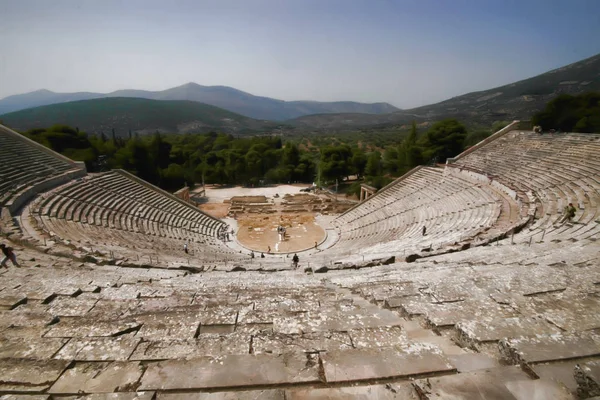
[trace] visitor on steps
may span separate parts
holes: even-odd
[[[184,243],[184,251],[187,255],[188,253],[188,244],[186,243]]]
[[[426,234],[426,226],[423,226],[422,229],[422,236],[425,236]]]
[[[572,203],[570,203],[565,207],[563,216],[559,222],[563,224],[566,220],[567,221],[571,222],[574,217],[576,212],[576,208],[574,207]]]
[[[0,264],[1,267],[5,267],[8,268],[7,264],[6,266],[8,260],[10,260],[14,266],[19,267],[20,267],[16,259],[16,255],[11,247],[8,247],[4,244],[0,244],[0,249],[1,249],[4,256],[1,263]]]
[[[293,267],[296,268],[298,267],[299,260],[299,256],[298,258],[297,254],[294,254],[292,261],[293,261]]]

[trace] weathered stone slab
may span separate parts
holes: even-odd
[[[123,361],[127,360],[137,346],[141,339],[137,338],[123,337],[119,337],[111,338],[72,338],[53,358],[60,359],[82,361]]]
[[[199,318],[202,325],[232,325],[236,323],[238,313],[238,309],[229,307],[214,307],[212,308],[208,308],[205,310],[198,313]]]
[[[66,320],[63,318],[58,324],[54,325],[50,331],[46,333],[45,337],[101,337],[116,336],[139,328],[141,324],[136,322],[126,321],[95,321],[87,319],[82,319],[76,318],[73,320]]]
[[[130,313],[138,304],[140,300],[123,300],[115,301],[100,299],[88,313],[85,318],[97,318],[101,320],[108,319],[117,319]],[[79,298],[83,297],[85,294],[78,297]]]
[[[144,324],[137,334],[137,336],[145,340],[176,339],[192,339],[197,335],[200,323],[200,318],[197,312],[167,312],[163,313],[153,313],[135,318]]]
[[[209,356],[219,356],[235,354],[250,354],[250,335],[244,334],[233,334],[222,336],[213,336],[201,337],[197,339],[166,340],[160,341],[151,341],[140,343],[130,358],[132,360],[155,360],[178,359],[188,359],[199,358]]]
[[[69,339],[55,338],[41,338],[22,338],[0,339],[0,359],[7,358],[11,358],[44,359],[50,359]]]
[[[0,328],[17,327],[27,327],[44,326],[50,324],[54,318],[50,313],[44,312],[35,312],[21,311],[17,309],[16,310],[6,311],[0,311]]]
[[[76,363],[74,367],[65,371],[49,390],[49,393],[59,394],[60,393],[70,394],[85,393],[110,393],[118,391],[128,391],[134,388],[143,373],[143,367],[137,362],[113,362],[109,363],[103,362],[93,363],[83,362],[81,363]]]
[[[8,395],[4,395],[0,396],[0,400],[48,400],[50,396],[49,395],[41,394],[37,395],[31,394],[32,395],[15,394],[12,394]]]
[[[27,302],[27,296],[23,295],[14,294],[14,295],[0,293],[0,308],[6,310],[10,310],[15,308],[18,306]]]
[[[206,393],[159,393],[157,396],[157,400],[283,400],[285,399],[283,390],[275,389],[270,390],[242,391]]]
[[[455,369],[437,347],[423,344],[413,346],[409,345],[386,348],[342,350],[325,353],[321,356],[327,382],[338,382],[410,376],[427,373],[455,371]]]
[[[162,312],[170,310],[179,307],[184,307],[190,305],[192,301],[192,296],[184,297],[179,295],[175,295],[171,297],[162,298],[164,297],[156,298],[141,298],[135,308],[130,311],[137,313],[158,312]]]
[[[4,359],[0,364],[0,391],[39,392],[43,391],[50,387],[59,377],[64,370],[68,366],[69,362],[61,360],[50,360],[38,361],[19,359]]]
[[[370,399],[381,400],[419,400],[418,396],[411,384],[406,383],[404,384],[394,384],[331,388],[318,388],[296,389],[285,390],[285,400],[328,400],[338,399],[342,400],[361,399],[366,400]]]
[[[63,400],[151,400],[154,396],[155,392],[149,391],[144,392],[128,392],[106,393],[98,393],[85,395],[73,396],[61,396],[60,399]]]
[[[392,309],[398,309],[403,315],[410,316],[422,315],[426,313],[431,306],[430,299],[428,296],[414,296],[410,297],[395,297],[389,298],[385,300],[385,307]]]
[[[535,380],[523,380],[506,382],[505,386],[517,400],[544,400],[548,399],[559,400],[573,400],[573,397],[566,388],[557,382],[540,379]]]
[[[284,317],[275,317],[273,320],[273,328],[275,332],[286,334],[297,334],[309,332],[330,331],[347,331],[353,329],[360,329],[401,325],[402,319],[396,314],[388,310],[379,309],[375,310],[358,309],[352,310],[335,310],[327,309],[320,313],[316,312],[310,312],[292,316]]]
[[[406,344],[408,340],[406,336],[400,327],[381,327],[379,328],[375,328],[351,330],[348,333],[352,340],[352,344],[354,348],[392,347],[393,346]]]
[[[272,324],[274,315],[278,315],[274,311],[270,310],[248,310],[250,311],[240,312],[239,314],[237,324]]]
[[[551,381],[555,381],[559,382],[567,388],[573,395],[577,390],[577,383],[575,380],[574,371],[578,361],[567,361],[563,362],[544,364],[535,364],[530,367],[540,379]]]
[[[500,349],[506,359],[516,364],[524,362],[533,363],[562,360],[591,356],[600,355],[600,337],[593,334],[581,333],[583,334],[559,334],[547,336],[540,335],[524,338],[516,338],[504,340],[499,343]]]
[[[252,337],[252,349],[255,354],[269,353],[276,354],[281,354],[295,352],[313,352],[328,351],[340,349],[348,349],[352,348],[352,342],[348,334],[341,332],[312,332],[301,335],[288,335],[273,333],[259,334]]]
[[[530,336],[538,334],[545,335],[555,334],[560,332],[557,328],[551,325],[543,319],[539,318],[514,317],[510,318],[495,319],[488,321],[481,321],[473,320],[460,322],[456,325],[462,340],[468,343],[474,342],[478,343],[499,341],[504,338],[510,338],[524,336]]]
[[[600,396],[600,361],[590,361],[588,362],[576,365],[574,372],[574,376],[578,386],[577,392],[580,397],[584,398],[596,396]]]
[[[499,318],[517,317],[517,313],[513,308],[501,305],[491,301],[460,301],[460,302],[436,304],[428,307],[426,313],[426,319],[429,324],[436,327],[446,327],[453,326],[457,323],[464,320],[483,320],[490,317]]]
[[[505,381],[497,378],[494,374],[490,374],[483,372],[475,372],[429,378],[415,381],[414,384],[415,388],[420,394],[422,399],[447,399],[478,400],[482,399],[491,400],[515,400],[517,399],[505,385]],[[528,379],[525,375],[524,379]]]
[[[315,356],[293,353],[281,355],[233,355],[215,358],[208,357],[192,360],[178,360],[166,361],[148,365],[139,389],[144,390],[193,389],[263,385],[319,382],[318,363]]]
[[[480,353],[465,353],[467,354],[449,355],[448,357],[452,364],[456,366],[458,372],[462,373],[499,367],[500,365],[498,361],[484,354]]]
[[[114,300],[129,300],[136,299],[140,297],[142,292],[141,286],[125,284],[119,287],[110,287],[102,289],[101,294],[102,299]]]
[[[62,296],[53,300],[50,305],[49,312],[57,316],[82,316],[84,315],[93,308],[97,301],[92,299],[83,299],[67,297],[62,297]]]

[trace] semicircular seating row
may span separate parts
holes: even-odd
[[[105,173],[91,175],[85,178],[74,181],[51,192],[38,202],[32,211],[44,230],[62,239],[99,246],[104,243],[111,246],[140,249],[153,249],[165,253],[173,251],[181,253],[184,243],[189,243],[203,258],[234,253],[217,239],[218,233],[227,228],[224,223],[205,214],[195,207],[176,200],[154,189],[149,185],[143,185],[117,170]]]
[[[518,191],[525,192],[532,192],[536,200],[538,209],[534,223],[519,235],[528,239],[533,236],[540,237],[543,233],[546,238],[559,240],[569,238],[583,239],[598,235],[600,231],[600,224],[596,222],[600,216],[598,208],[600,204],[600,134],[583,134],[579,133],[557,134],[539,134],[531,132],[512,131],[491,142],[479,149],[456,160],[456,166],[483,173]],[[564,207],[572,202],[578,210],[572,224],[559,224]]]
[[[340,228],[340,239],[332,250],[339,251],[359,251],[364,254],[393,253],[404,250],[420,249],[425,245],[440,246],[469,238],[494,225],[501,213],[502,201],[500,194],[485,183],[469,181],[460,177],[444,174],[441,168],[423,167],[407,177],[399,180],[358,206],[341,215],[333,222]],[[422,230],[425,225],[428,234],[423,237]]]
[[[47,179],[78,168],[75,163],[52,155],[52,153],[39,148],[22,136],[0,124],[0,207],[4,207],[17,195],[28,188]]]

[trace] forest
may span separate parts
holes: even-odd
[[[589,133],[600,132],[600,93],[596,92],[590,92],[576,96],[566,95],[561,95],[550,101],[542,111],[534,115],[532,119],[532,124],[541,126],[545,130],[553,129],[565,132],[580,132]]]
[[[238,138],[228,134],[213,132],[206,134],[156,134],[145,136],[133,135],[126,139],[114,135],[88,135],[78,129],[63,125],[56,125],[46,129],[33,129],[23,133],[28,137],[72,159],[85,162],[89,172],[98,172],[118,168],[127,170],[150,182],[168,190],[177,190],[186,184],[190,186],[203,183],[253,185],[294,182],[315,183],[325,186],[349,181],[349,177],[354,177],[355,184],[349,188],[351,192],[357,191],[360,181],[379,188],[418,165],[442,162],[481,140],[505,124],[501,121],[488,130],[480,129],[468,132],[466,127],[455,119],[448,119],[433,124],[425,131],[420,131],[414,122],[408,131],[393,131],[383,142],[379,136],[376,142],[370,141],[366,133],[360,141],[356,138],[320,137],[317,145],[308,146],[292,139],[287,141],[280,136],[266,135]]]

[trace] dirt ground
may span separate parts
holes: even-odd
[[[226,217],[229,209],[229,204],[221,203],[206,203],[198,206],[202,211],[211,216],[215,218],[220,219]]]
[[[262,252],[267,253],[270,245],[271,249],[271,253],[281,253],[298,251],[314,246],[315,242],[320,243],[325,237],[325,231],[315,221],[313,213],[296,213],[294,214],[277,214],[267,215],[263,214],[251,215],[243,215],[238,218],[238,227],[237,240],[245,246],[258,252]],[[286,227],[286,237],[284,241],[280,241],[276,228],[280,225]]]

